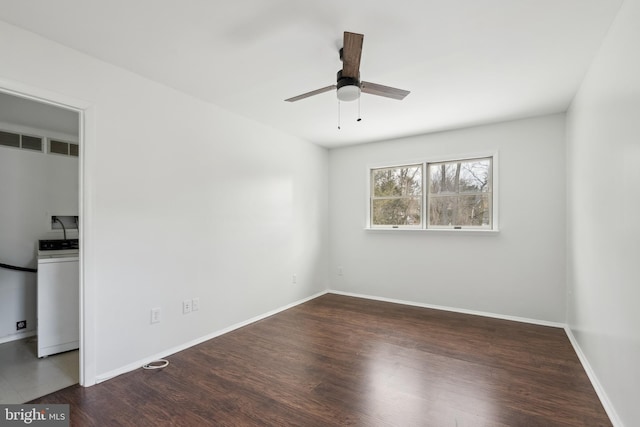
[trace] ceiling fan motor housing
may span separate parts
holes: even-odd
[[[359,98],[360,94],[360,81],[356,78],[343,76],[342,70],[337,71],[337,96],[339,100],[344,101],[353,101]]]

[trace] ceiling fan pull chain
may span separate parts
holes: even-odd
[[[340,109],[340,100],[337,101],[338,105],[338,125],[337,127],[339,131],[341,129],[340,122],[340,116],[341,118]]]
[[[361,117],[361,99],[359,96],[358,101],[358,113],[357,122],[360,122],[362,120]]]

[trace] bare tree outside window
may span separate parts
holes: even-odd
[[[491,205],[492,201],[491,186],[491,158],[458,161],[428,164],[428,226],[443,227],[491,227]]]

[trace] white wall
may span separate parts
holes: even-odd
[[[626,0],[573,102],[568,115],[569,275],[568,322],[573,333],[621,421],[627,426],[640,426],[640,308],[640,188],[640,37],[640,0]]]
[[[92,136],[85,148],[85,202],[87,211],[85,250],[86,281],[94,309],[95,347],[95,372],[98,377],[127,365],[324,290],[327,286],[327,150],[224,111],[217,107],[0,22],[0,55],[3,59],[0,78],[88,102],[93,116],[87,132]],[[200,311],[183,316],[182,300],[199,296]],[[150,326],[150,308],[162,307],[162,322]],[[292,285],[292,274],[297,274],[297,284]]]
[[[563,323],[565,312],[565,164],[564,115],[549,116],[337,149],[330,151],[330,285],[335,290],[492,313]],[[444,231],[379,231],[365,230],[367,199],[367,170],[370,165],[434,159],[499,152],[499,233]],[[339,265],[343,270],[343,276],[336,275]]]
[[[52,232],[48,219],[51,215],[60,214],[78,215],[78,158],[55,155],[7,147],[0,147],[0,262],[24,267],[37,268],[36,249],[37,240],[41,239],[62,238],[62,232]],[[36,331],[36,274],[32,273],[0,269],[0,342],[7,341]],[[77,140],[76,136],[59,134],[7,123],[0,123],[0,129],[45,137],[52,136],[68,140]],[[27,330],[16,331],[16,321],[27,319]],[[77,237],[76,230],[69,230],[68,238]]]

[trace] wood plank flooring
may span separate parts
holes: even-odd
[[[171,364],[163,370],[147,371],[141,369],[89,388],[73,386],[36,400],[31,403],[71,403],[71,425],[76,426],[345,426],[510,426],[612,426],[564,331],[561,329],[328,294],[169,357]]]

